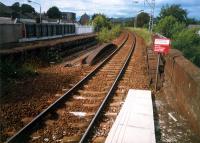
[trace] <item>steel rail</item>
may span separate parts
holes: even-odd
[[[64,101],[68,96],[66,95],[69,95],[75,91],[76,90],[91,77],[104,65],[121,49],[128,39],[129,36],[128,33],[127,33],[124,40],[123,38],[123,41],[114,52],[111,53],[109,57],[108,57],[100,63],[97,67],[81,80],[74,86],[70,89],[62,96],[53,103],[47,108],[34,118],[34,119],[21,129],[14,135],[7,140],[6,143],[15,143],[21,141],[26,137],[27,137],[28,132],[30,134],[33,127],[34,129],[35,125],[37,125],[42,118],[53,110],[54,110],[60,105],[58,104]]]
[[[87,140],[93,127],[98,120],[98,119],[100,116],[105,107],[105,106],[109,99],[113,94],[112,94],[115,89],[116,85],[117,87],[118,82],[122,76],[124,72],[127,67],[133,53],[135,46],[136,42],[136,38],[133,34],[135,42],[133,41],[131,46],[131,50],[128,56],[127,57],[125,62],[117,76],[109,91],[103,101],[95,115],[91,121],[87,129],[86,130],[86,131],[81,138],[82,139],[78,142],[81,143],[88,142],[85,140]]]

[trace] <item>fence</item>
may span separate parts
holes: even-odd
[[[89,33],[93,33],[93,26],[83,26],[75,24],[55,24],[49,23],[37,24],[33,23],[35,24],[0,24],[0,34],[1,36],[0,41],[0,45],[5,43],[20,42],[31,41],[49,39],[61,37],[68,35],[83,34]]]
[[[63,35],[61,36],[68,34],[75,34],[75,25],[73,24],[25,24],[25,28],[26,32],[25,33],[24,38],[33,38],[48,37],[60,35]]]
[[[94,31],[94,30],[93,26],[84,26],[78,25],[80,26],[76,26],[76,34],[82,34],[89,33],[93,33]]]

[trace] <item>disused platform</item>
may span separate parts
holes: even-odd
[[[78,45],[82,45],[88,43],[92,41],[92,42],[96,40],[96,34],[92,33],[93,34],[87,34],[72,36],[65,37],[61,38],[46,40],[36,41],[21,43],[12,43],[1,45],[2,46],[0,49],[0,55],[2,56],[7,55],[5,56],[10,55],[16,54],[33,51],[40,49],[44,49],[57,48],[63,49],[67,48],[69,52],[70,49],[71,51],[71,47],[74,47]]]

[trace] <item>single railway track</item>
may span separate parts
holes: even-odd
[[[96,68],[73,87],[66,93],[55,102],[42,112],[33,120],[7,141],[8,142],[67,142],[85,142],[90,133],[93,126],[98,119],[101,112],[108,100],[110,96],[115,89],[118,81],[123,74],[125,70],[133,52],[136,40],[133,34],[127,33],[124,37],[121,44],[120,48],[117,49]]]
[[[104,109],[101,113],[100,117],[98,120],[98,121],[93,128],[90,135],[87,139],[88,139],[87,142],[94,143],[104,143],[112,126],[113,125],[118,114],[119,113],[130,88],[134,88],[136,87],[135,82],[137,79],[136,75],[132,73],[137,73],[135,66],[137,60],[136,56],[138,56],[138,49],[134,49],[134,53],[131,53],[134,55],[132,55],[130,60],[124,73],[121,77],[119,81],[116,86],[115,90],[109,100]],[[143,89],[147,88],[145,86],[145,84],[140,84],[138,81],[139,85],[136,86]],[[140,76],[142,75],[137,75]]]

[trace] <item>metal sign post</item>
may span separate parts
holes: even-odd
[[[158,54],[157,64],[156,73],[155,89],[156,92],[157,90],[158,76],[159,72],[160,58],[162,53],[167,54],[169,52],[170,44],[170,39],[164,38],[156,38],[154,41],[154,52],[157,52]]]
[[[159,70],[160,60],[161,53],[158,53],[157,65],[156,72],[156,76],[155,87],[155,91],[157,91],[157,87],[158,79]]]

